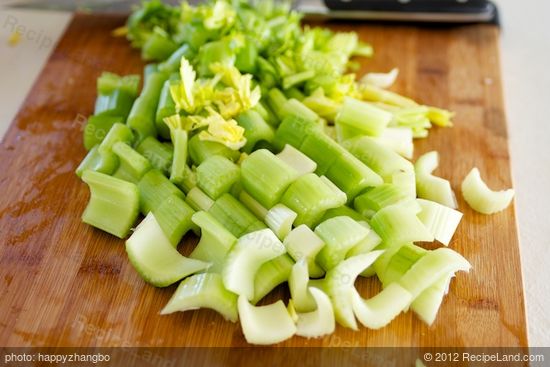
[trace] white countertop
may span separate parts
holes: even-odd
[[[550,104],[550,28],[547,24],[547,17],[550,12],[550,2],[539,1],[496,0],[500,7],[502,22],[502,59],[513,173],[516,192],[516,203],[519,225],[523,274],[527,308],[529,340],[531,346],[550,346],[550,282],[550,193],[550,114],[546,111]],[[43,66],[46,60],[70,19],[70,14],[55,12],[0,10],[0,138],[4,134]],[[9,47],[8,40],[15,26],[21,26],[23,37],[17,47]]]

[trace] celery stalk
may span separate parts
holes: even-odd
[[[292,226],[297,217],[297,213],[282,204],[275,204],[267,213],[264,219],[264,221],[267,225],[276,235],[279,239],[283,240],[289,234],[292,229]]]
[[[117,142],[112,147],[113,153],[118,157],[119,165],[113,176],[136,184],[140,181],[144,174],[152,168],[150,162],[144,157],[133,149],[125,142]]]
[[[115,123],[124,124],[124,118],[119,116],[98,115],[94,115],[89,117],[85,126],[83,136],[83,141],[85,149],[89,151],[91,149],[96,145],[100,144],[104,139]]]
[[[190,139],[188,143],[188,152],[190,157],[194,164],[199,165],[205,160],[209,157],[215,155],[220,155],[225,157],[233,161],[235,161],[239,158],[240,154],[238,151],[235,151],[220,143],[212,141],[201,140],[197,134]]]
[[[478,212],[485,214],[492,214],[503,210],[508,207],[513,199],[514,194],[514,190],[510,189],[501,191],[494,191],[490,189],[481,178],[478,168],[473,168],[463,181],[461,188],[463,196],[469,206]]]
[[[254,110],[248,110],[237,117],[236,119],[239,125],[245,129],[244,135],[246,139],[246,143],[242,150],[244,152],[248,153],[252,152],[259,142],[267,142],[271,143],[274,139],[275,134],[274,130],[262,117],[259,113]]]
[[[309,135],[314,132],[321,133],[321,126],[317,123],[294,116],[291,116],[284,119],[279,126],[275,133],[274,145],[278,150],[282,150],[286,144],[291,145],[298,149],[302,150],[305,154],[309,156],[309,154],[301,149],[302,144]],[[315,158],[310,157],[318,163]]]
[[[340,124],[344,124],[361,130],[364,134],[369,135],[377,136],[381,134],[390,122],[392,119],[392,114],[377,107],[372,104],[351,98],[345,98],[344,103],[337,116],[336,115],[335,123]]]
[[[99,151],[99,146],[97,145],[91,149],[82,161],[77,168],[75,172],[80,178],[86,170],[96,171],[102,173],[109,175],[113,174],[117,168],[119,163],[117,157],[114,153],[101,154]]]
[[[173,157],[173,148],[166,144],[162,143],[153,137],[150,136],[143,139],[136,148],[136,151],[142,155],[149,160],[153,167],[163,172],[164,174],[169,175],[171,169]]]
[[[196,171],[197,175],[197,186],[203,190],[209,197],[215,200],[225,193],[228,193],[233,184],[239,180],[240,176],[239,167],[227,158],[215,155],[208,158],[198,166]]]
[[[435,239],[444,245],[448,246],[462,218],[462,213],[438,203],[421,199],[417,199],[422,209],[420,213],[418,213],[418,217],[428,230],[433,234]]]
[[[308,286],[309,277],[308,270],[308,265],[306,259],[303,257],[296,262],[292,268],[288,281],[291,296],[295,310],[299,313],[304,313],[314,311],[316,308],[315,300],[309,291]]]
[[[196,211],[209,211],[212,206],[214,205],[214,201],[199,188],[194,186],[188,193],[185,199],[188,204]]]
[[[296,333],[297,335],[309,338],[315,338],[333,333],[335,329],[335,318],[333,308],[329,297],[322,291],[310,286],[309,291],[315,302],[316,306],[315,311],[304,313],[299,313],[296,327],[297,329]]]
[[[439,177],[433,176],[432,173],[437,167],[439,163],[439,156],[437,152],[433,151],[420,156],[415,164],[416,182],[418,197],[424,199],[437,202],[451,208],[457,208],[456,198],[449,181]]]
[[[172,245],[176,248],[184,235],[193,227],[193,223],[191,219],[195,211],[185,202],[181,196],[172,194],[164,199],[153,211],[154,216]]]
[[[293,229],[285,238],[283,243],[288,253],[295,261],[299,261],[301,258],[305,258],[308,264],[308,274],[312,277],[316,278],[321,277],[324,273],[324,271],[315,261],[317,255],[321,250],[325,244],[322,239],[318,236],[306,225],[300,225]]]
[[[254,281],[254,296],[250,303],[256,304],[279,285],[288,280],[294,262],[288,254],[284,254],[263,264],[262,265],[257,272]]]
[[[268,213],[268,209],[264,207],[244,190],[239,191],[239,200],[260,220],[264,220]]]
[[[208,211],[211,214],[227,229],[235,236],[239,237],[250,232],[267,227],[263,223],[256,218],[254,214],[249,211],[246,207],[231,195],[226,193],[221,196],[214,203]]]
[[[315,172],[319,175],[325,175],[334,164],[339,157],[345,154],[345,150],[336,142],[324,134],[312,132],[308,134],[299,148],[304,154],[317,163],[317,168]]]
[[[155,210],[162,202],[163,200],[172,195],[178,196],[183,199],[185,195],[157,169],[152,169],[145,174],[141,179],[138,184],[140,200],[140,206],[141,212],[145,215],[151,211]]]
[[[401,202],[386,207],[377,212],[372,218],[370,224],[372,227],[385,242],[398,244],[402,244],[407,242],[424,241],[431,242],[435,239],[432,234],[417,217],[416,212],[405,202]]]
[[[433,285],[422,292],[411,304],[411,308],[422,321],[431,326],[435,320],[444,296],[448,293],[449,286],[454,274],[446,274]]]
[[[368,218],[372,217],[379,210],[389,205],[395,204],[403,200],[410,199],[406,191],[402,190],[402,188],[392,184],[384,184],[379,186],[375,187],[363,194],[362,194],[354,199],[354,206],[356,210],[364,216]]]
[[[317,168],[317,164],[311,159],[306,155],[291,145],[286,144],[281,152],[277,154],[277,157],[297,171],[300,176],[304,175],[308,173],[313,173]]]

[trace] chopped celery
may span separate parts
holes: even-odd
[[[297,99],[292,98],[287,100],[283,106],[281,113],[283,118],[293,117],[307,121],[310,121],[316,123],[320,121],[320,117],[313,111],[311,110]]]
[[[404,194],[406,194],[409,199],[413,199],[416,198],[416,176],[414,171],[405,171],[399,170],[401,171],[397,171],[392,175],[391,182],[394,185],[400,187]]]
[[[140,181],[144,174],[152,168],[150,162],[144,157],[133,149],[125,142],[116,142],[112,147],[113,153],[118,157],[119,165],[113,176],[136,184]]]
[[[109,94],[99,94],[96,100],[94,110],[94,115],[99,116],[112,116],[119,117],[126,121],[132,108],[135,98],[126,92],[117,89]]]
[[[325,175],[329,169],[333,166],[335,162],[338,158],[346,153],[344,149],[336,142],[326,135],[321,133],[310,133],[303,140],[303,142],[299,148],[303,153],[317,163],[317,167],[315,172],[319,175]]]
[[[414,150],[413,138],[413,134],[411,128],[405,127],[392,127],[384,130],[380,136],[374,138],[375,141],[382,145],[387,147],[392,150],[404,157],[408,159],[412,159]]]
[[[135,98],[138,94],[139,90],[140,76],[138,75],[134,75],[120,76],[116,74],[107,72],[103,72],[97,80],[97,86],[98,94],[102,94],[106,95],[110,94],[116,90],[120,90],[127,93]]]
[[[264,221],[267,225],[276,235],[279,239],[283,240],[289,234],[292,229],[292,226],[297,217],[297,213],[282,204],[275,204],[267,213],[264,219]]]
[[[192,220],[201,230],[201,237],[199,243],[189,257],[211,263],[213,264],[209,269],[210,272],[221,272],[223,265],[226,256],[237,240],[234,236],[217,221],[213,216],[208,213],[203,211],[199,211],[192,216]]]
[[[225,193],[229,192],[232,185],[239,180],[240,174],[239,167],[225,157],[216,155],[208,158],[197,167],[197,186],[203,190],[209,197],[215,200]]]
[[[76,170],[77,176],[81,177],[86,170],[96,171],[102,173],[109,175],[113,174],[117,168],[119,163],[117,157],[114,153],[101,154],[99,151],[99,146],[96,145],[91,149],[79,165]]]
[[[262,117],[256,110],[248,110],[237,117],[236,119],[239,125],[245,129],[244,135],[246,139],[246,143],[241,150],[247,153],[251,153],[257,144],[262,141],[271,143],[274,139],[275,133],[273,129]]]
[[[236,56],[235,65],[240,71],[248,73],[253,73],[257,70],[256,63],[258,56],[258,49],[252,39],[247,39],[244,45],[239,51]]]
[[[286,144],[283,149],[277,156],[280,159],[296,170],[300,175],[302,175],[315,172],[317,165],[315,162],[306,155],[295,148],[292,145]]]
[[[314,122],[302,119],[295,116],[290,116],[283,120],[276,131],[275,136],[274,145],[278,150],[282,150],[286,144],[291,145],[298,149],[302,150],[301,147],[305,139],[313,132],[318,132],[322,131],[320,125]],[[306,155],[307,152],[303,151]]]
[[[279,201],[288,187],[298,176],[298,172],[267,150],[262,149],[256,151],[248,156],[241,164],[241,181],[245,190],[262,205],[267,208],[271,208]]]
[[[275,128],[279,123],[280,122],[278,118],[267,104],[262,99],[257,105],[253,107],[253,111],[254,110],[259,113],[264,120],[271,126]]]
[[[411,308],[422,321],[431,326],[435,320],[444,296],[448,293],[449,286],[454,274],[446,274],[433,285],[422,292],[411,304]]]
[[[149,38],[145,42],[142,46],[142,58],[145,60],[164,60],[170,56],[177,49],[177,45],[172,41],[164,31],[159,28],[155,28]]]
[[[126,125],[119,123],[115,123],[111,128],[105,137],[102,141],[98,148],[99,154],[113,154],[112,148],[115,143],[120,142],[124,142],[128,144],[131,144],[134,138],[132,132]]]
[[[236,322],[238,318],[237,305],[237,296],[225,289],[221,275],[216,273],[202,273],[193,275],[187,278],[180,283],[176,291],[161,312],[162,315],[169,314],[175,312],[193,310],[201,308],[208,308],[214,310],[222,315],[227,321]]]
[[[335,122],[338,124],[344,124],[358,129],[363,132],[363,134],[376,136],[380,135],[390,122],[392,119],[392,114],[369,103],[350,98],[346,98],[342,107],[336,117]]]
[[[211,264],[196,260],[187,258],[181,255],[172,245],[155,218],[154,213],[149,213],[126,242],[126,249],[129,259],[133,266],[143,279],[149,283],[157,287],[165,287],[196,272],[202,271],[208,268]]]
[[[83,140],[85,149],[88,150],[101,143],[111,129],[115,123],[124,124],[124,119],[119,116],[97,115],[89,117],[85,126],[83,136]]]
[[[264,220],[268,213],[268,209],[264,207],[245,191],[241,190],[238,197],[241,202],[260,220]]]
[[[279,256],[286,252],[285,248],[269,228],[247,234],[239,238],[237,242],[229,252],[223,265],[222,275],[224,284],[227,289],[250,300],[254,297],[254,279],[257,272],[260,268],[262,264]]]
[[[120,238],[126,237],[136,220],[139,213],[139,194],[137,188],[134,184],[95,171],[85,170],[82,175],[82,180],[88,184],[91,193],[90,200],[82,216],[82,220],[86,223],[103,230]]]
[[[199,188],[194,186],[188,193],[185,200],[191,207],[197,211],[208,211],[214,205],[214,201]]]
[[[309,71],[304,71],[299,73],[287,76],[283,78],[282,85],[285,90],[302,83],[314,77],[316,73],[312,70],[307,70]]]
[[[172,194],[164,199],[153,211],[154,216],[172,245],[176,248],[184,235],[193,227],[193,223],[191,219],[195,211],[185,202],[181,196]]]
[[[368,229],[369,231],[365,239],[361,241],[347,252],[346,258],[369,252],[379,245],[383,241],[380,237],[370,226],[366,221],[358,221],[358,223]]]
[[[197,186],[197,179],[196,170],[195,170],[191,168],[187,165],[185,165],[182,176],[180,181],[175,184],[182,189],[185,193],[187,193],[192,189]]]
[[[220,155],[225,157],[233,161],[235,161],[239,158],[240,154],[238,151],[232,150],[226,146],[220,143],[206,140],[201,140],[198,135],[196,135],[189,139],[188,148],[188,152],[191,159],[196,165],[199,165],[207,158],[214,155]]]
[[[180,66],[181,61],[182,57],[189,59],[194,56],[194,52],[188,44],[185,43],[170,55],[170,57],[158,65],[158,70],[162,72],[172,73],[177,72]]]
[[[315,300],[312,296],[308,289],[309,274],[308,273],[308,265],[306,260],[303,256],[293,266],[288,281],[290,293],[293,303],[295,309],[298,313],[302,313],[314,311],[316,308]]]
[[[410,207],[405,201],[382,208],[372,218],[370,225],[385,242],[399,244],[408,242],[423,241],[431,242],[435,239],[432,234],[417,217],[417,212]]]
[[[361,84],[359,88],[359,92],[362,99],[374,102],[380,102],[391,105],[404,108],[415,107],[419,105],[416,102],[408,98],[402,96],[396,93],[383,89],[371,84]]]
[[[417,261],[428,253],[428,251],[411,243],[402,246],[394,253],[391,255],[391,259],[389,260],[385,269],[378,272],[378,276],[384,287],[392,283],[399,281],[403,276]]]
[[[324,118],[330,121],[334,121],[338,113],[341,108],[341,103],[334,100],[325,96],[322,88],[319,88],[320,93],[314,92],[312,95],[305,97],[302,101],[303,104],[323,118]]]
[[[435,239],[444,245],[448,246],[462,218],[462,213],[438,203],[421,199],[417,199],[422,209],[418,216],[420,220],[433,235]]]
[[[316,259],[320,266],[327,270],[332,269],[344,260],[347,252],[367,237],[369,230],[352,219],[348,217],[334,217],[322,223],[315,228],[315,233],[324,241],[325,245],[318,254]]]
[[[142,155],[149,160],[153,167],[163,172],[164,174],[169,175],[171,169],[173,157],[173,149],[167,145],[150,136],[142,140],[136,148],[136,151]]]
[[[451,120],[455,113],[440,108],[432,107],[428,107],[428,117],[431,122],[438,126],[445,127],[452,126]]]
[[[312,277],[316,278],[321,277],[324,273],[324,271],[315,261],[317,255],[321,250],[325,244],[322,239],[318,236],[306,225],[300,225],[293,229],[285,238],[283,242],[288,253],[295,261],[299,261],[301,258],[305,258],[308,264],[308,274]]]
[[[285,91],[286,96],[290,99],[295,99],[301,102],[305,97],[305,95],[296,87],[291,87],[290,89],[286,90]]]
[[[386,89],[393,85],[399,73],[399,69],[393,68],[390,72],[386,73],[369,73],[365,74],[361,80],[362,83],[373,85],[377,87]]]
[[[298,317],[296,325],[296,335],[297,335],[309,338],[316,338],[333,333],[335,329],[335,318],[332,304],[329,297],[321,290],[310,286],[309,291],[314,300],[316,305],[316,309],[310,312],[298,314]]]
[[[362,215],[353,209],[347,206],[341,206],[337,208],[330,209],[326,212],[321,221],[322,222],[323,222],[331,218],[339,216],[346,216],[359,222],[364,221],[367,219]]]
[[[276,287],[280,284],[288,280],[294,262],[288,254],[284,254],[262,264],[256,274],[254,282],[254,296],[251,301],[252,305],[257,303]]]
[[[362,194],[354,199],[354,206],[356,210],[364,216],[368,218],[372,217],[376,212],[385,207],[410,198],[404,190],[398,186],[391,184],[385,184],[375,187],[363,194]]]
[[[140,200],[140,210],[145,215],[154,210],[168,197],[172,195],[175,195],[183,199],[185,195],[157,169],[152,169],[145,174],[141,179],[138,184]]]
[[[509,189],[501,191],[492,191],[481,178],[478,168],[473,168],[463,181],[461,188],[463,196],[469,206],[478,212],[485,214],[492,214],[503,210],[509,206],[514,196],[514,189]]]
[[[171,139],[174,146],[174,150],[173,157],[170,174],[170,180],[177,184],[182,184],[186,177],[188,168],[187,163],[187,154],[188,132],[180,128],[171,128]]]
[[[296,327],[292,318],[281,300],[269,305],[256,307],[251,305],[248,301],[245,296],[239,296],[238,301],[238,305],[239,317],[244,335],[248,343],[262,345],[279,343],[293,336],[296,332]]]
[[[231,195],[226,193],[221,196],[214,203],[208,211],[211,214],[226,228],[236,237],[240,237],[245,234],[251,232],[255,229],[265,228],[265,225],[256,218],[254,214],[249,211],[246,207]]]
[[[284,115],[284,107],[287,101],[286,97],[279,89],[273,88],[267,94],[267,102],[272,111],[276,114],[279,120],[283,120],[285,116]]]
[[[169,127],[165,123],[164,119],[176,114],[176,109],[174,100],[173,100],[170,92],[170,88],[173,83],[171,75],[170,79],[166,80],[163,85],[159,99],[159,103],[156,112],[155,123],[156,129],[158,133],[162,138],[166,139],[170,139],[170,131]],[[179,74],[174,74],[177,75],[179,78]]]
[[[432,151],[420,156],[415,164],[416,182],[418,198],[434,201],[451,208],[457,208],[457,204],[454,192],[451,187],[450,182],[442,178],[432,175],[432,173],[437,167],[439,163],[439,156],[436,151]]]

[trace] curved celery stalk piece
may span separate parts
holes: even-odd
[[[308,271],[308,265],[305,258],[302,258],[296,262],[292,268],[288,282],[290,293],[295,309],[298,313],[302,313],[314,311],[316,308],[315,300],[312,296],[308,289],[309,276]]]
[[[346,255],[346,257],[350,257],[370,252],[382,242],[382,240],[378,234],[374,231],[366,221],[358,221],[358,223],[368,229],[369,231],[365,239],[360,242],[355,246],[351,249],[350,249]]]
[[[192,215],[191,221],[201,228],[201,237],[197,246],[193,251],[190,256],[192,258],[212,263],[212,265],[209,269],[210,272],[221,272],[226,255],[234,245],[237,239],[211,215],[204,211],[200,211]]]
[[[117,157],[114,153],[107,154],[103,154],[99,152],[99,145],[96,145],[91,149],[79,165],[76,170],[77,176],[82,177],[83,173],[88,170],[94,171],[110,175],[116,170],[119,164]]]
[[[385,242],[393,244],[402,244],[408,242],[424,241],[431,242],[435,239],[433,236],[418,218],[415,205],[419,205],[414,200],[410,200],[391,205],[381,209],[373,216],[370,225]]]
[[[440,248],[429,252],[417,261],[405,275],[400,279],[398,283],[412,294],[413,298],[417,297],[425,290],[446,274],[454,273],[458,271],[469,271],[471,267],[470,263],[466,259],[456,252],[447,248]]]
[[[294,211],[282,204],[275,204],[267,213],[264,219],[264,221],[271,230],[276,234],[279,239],[283,240],[289,234],[292,229],[292,225],[296,219],[297,215]]]
[[[194,186],[188,193],[185,200],[192,208],[198,211],[208,211],[214,205],[214,201],[199,188]]]
[[[91,193],[90,200],[82,216],[83,222],[105,231],[120,238],[124,238],[129,232],[136,220],[139,213],[139,194],[136,185],[95,171],[85,170],[82,175],[82,179],[89,187]]]
[[[222,274],[225,287],[229,290],[239,295],[243,295],[250,301],[254,296],[254,279],[257,272],[262,264],[279,256],[286,252],[285,248],[272,231],[268,229],[264,229],[244,235],[236,243],[227,256],[223,267]]]
[[[277,154],[277,157],[290,166],[296,170],[299,174],[301,176],[306,174],[315,172],[317,168],[316,162],[311,159],[306,155],[295,148],[291,144],[286,144],[281,152]]]
[[[374,251],[369,253],[355,256],[343,261],[338,265],[327,272],[322,288],[326,291],[332,302],[337,322],[342,326],[357,330],[357,325],[353,310],[352,301],[352,293],[354,289],[354,284],[358,275],[376,261],[383,251]]]
[[[419,198],[434,201],[454,209],[457,208],[456,198],[449,181],[437,176],[433,176],[432,173],[437,167],[439,163],[439,156],[436,150],[425,154],[418,158],[417,162],[415,164],[416,179],[417,193]]]
[[[383,287],[394,282],[398,282],[412,267],[419,259],[426,255],[429,251],[413,244],[406,244],[399,247],[399,250],[393,254],[384,271],[379,273],[379,278],[382,283]]]
[[[262,299],[276,287],[289,279],[289,278],[294,262],[288,254],[284,254],[265,263],[261,266],[256,274],[254,282],[254,296],[250,303],[255,304]]]
[[[269,305],[256,307],[250,304],[244,295],[238,297],[238,311],[243,333],[248,343],[263,345],[273,344],[281,342],[293,336],[296,332],[296,327],[292,318],[284,304],[281,300]]]
[[[175,312],[193,310],[203,308],[208,308],[214,310],[222,315],[227,321],[236,322],[238,318],[237,303],[237,296],[225,289],[221,275],[216,273],[203,273],[196,274],[185,279],[180,283],[176,291],[160,313],[163,315]]]
[[[172,245],[155,218],[153,213],[149,213],[126,242],[126,249],[130,262],[143,279],[149,283],[157,287],[165,287],[187,276],[200,271],[206,270],[211,264],[201,261],[187,258],[181,255]]]
[[[285,238],[283,243],[289,255],[296,261],[300,260],[302,258],[306,258],[308,265],[308,273],[310,276],[315,278],[323,276],[324,270],[314,261],[317,255],[325,245],[322,239],[318,236],[306,225],[300,225],[292,230]]]
[[[462,218],[462,213],[448,207],[435,202],[421,199],[416,200],[421,205],[422,209],[418,216],[420,220],[433,235],[435,239],[444,245],[448,246]]]
[[[310,287],[309,291],[315,302],[316,306],[316,310],[308,313],[299,313],[296,326],[297,330],[296,333],[297,335],[309,338],[315,338],[333,333],[335,329],[335,318],[333,308],[329,297],[324,292],[319,289],[314,287]]]
[[[249,194],[245,190],[240,190],[238,197],[239,199],[258,219],[262,220],[266,217],[268,213],[268,209],[267,209],[256,200]]]
[[[375,86],[376,87],[385,89],[391,87],[394,83],[399,73],[399,69],[394,68],[389,72],[385,73],[381,73],[371,72],[366,74],[361,78],[360,82],[363,83]]]
[[[403,311],[409,306],[412,300],[412,295],[402,287],[396,283],[392,283],[375,296],[367,300],[363,299],[355,289],[352,291],[352,304],[355,315],[362,325],[371,329],[380,329],[388,324]]]
[[[425,290],[415,299],[411,305],[411,308],[422,321],[431,326],[435,320],[444,296],[448,293],[449,286],[454,274],[446,274],[433,285]]]
[[[492,191],[481,178],[479,170],[477,168],[473,168],[463,181],[461,188],[463,196],[469,206],[478,212],[485,214],[492,214],[503,210],[509,206],[514,196],[514,189],[509,189],[501,191]]]

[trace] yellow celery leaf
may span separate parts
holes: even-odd
[[[183,110],[189,113],[195,112],[194,92],[196,73],[188,60],[182,56],[180,70],[181,82],[174,85],[170,86],[170,93],[176,105],[177,112]]]
[[[246,139],[244,136],[244,128],[238,125],[234,119],[226,120],[219,114],[211,109],[209,109],[210,116],[208,118],[208,128],[199,133],[199,139],[204,140],[218,142],[234,150],[237,150],[243,147],[246,143]]]

